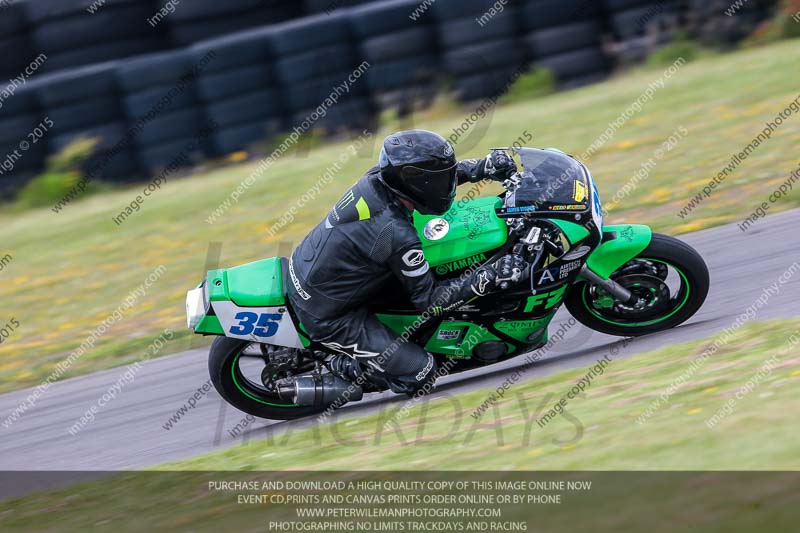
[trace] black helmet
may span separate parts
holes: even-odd
[[[437,133],[421,130],[410,130],[393,134],[385,138],[379,161],[382,183],[397,195],[411,202],[420,213],[441,215],[449,209],[455,197],[457,182],[456,172],[457,162],[452,145]]]

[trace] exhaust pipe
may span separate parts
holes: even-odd
[[[294,384],[294,404],[301,406],[324,407],[335,404],[340,406],[351,401],[360,401],[363,397],[363,391],[361,387],[331,374],[325,374],[321,376],[306,375],[297,377]]]

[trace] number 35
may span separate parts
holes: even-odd
[[[259,315],[251,312],[240,312],[234,317],[240,323],[231,327],[229,331],[231,334],[244,336],[253,334],[255,337],[266,338],[274,336],[277,332],[279,327],[279,323],[282,318],[283,314],[263,314]]]

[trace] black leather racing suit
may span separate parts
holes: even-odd
[[[476,297],[471,286],[477,282],[476,275],[446,283],[437,283],[422,250],[421,242],[412,221],[412,215],[379,180],[379,170],[376,166],[352,187],[294,251],[289,264],[289,296],[300,321],[311,338],[337,353],[345,354],[365,364],[396,392],[413,393],[430,380],[436,369],[435,359],[419,346],[404,341],[366,309],[369,302],[380,301],[382,289],[394,278],[399,279],[417,310],[433,314]],[[480,181],[483,167],[482,160],[467,160],[458,164],[459,183]]]

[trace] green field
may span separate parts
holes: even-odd
[[[162,351],[161,356],[188,348],[191,342],[185,328],[183,304],[185,292],[201,279],[210,243],[222,243],[222,266],[238,264],[288,251],[377,157],[377,147],[349,160],[331,183],[312,197],[280,234],[270,238],[268,231],[313,185],[350,144],[346,141],[287,156],[269,169],[216,224],[208,225],[206,219],[256,167],[258,160],[219,167],[179,179],[171,180],[119,228],[112,221],[141,191],[141,187],[105,192],[76,202],[57,215],[49,209],[0,213],[0,223],[4,230],[0,257],[10,254],[14,259],[0,271],[1,325],[15,319],[20,325],[0,347],[0,392],[38,384],[156,268],[163,264],[167,270],[149,292],[84,355],[71,365],[64,378],[139,360],[145,347],[167,327],[181,333]],[[742,219],[797,167],[800,118],[792,117],[685,221],[674,214],[798,94],[796,70],[800,60],[800,47],[795,39],[764,48],[705,58],[684,66],[587,161],[605,198],[612,198],[673,132],[683,127],[688,133],[651,171],[628,198],[613,207],[609,220],[650,223],[657,231],[679,234]],[[511,144],[527,130],[534,138],[530,145],[559,148],[580,155],[652,83],[662,77],[663,69],[655,67],[620,76],[602,84],[529,101],[501,105],[475,128],[485,132],[470,147],[456,146],[460,157],[483,155],[491,147]],[[447,135],[473,111],[470,107],[441,106],[416,116],[412,123]],[[773,213],[800,205],[800,195],[794,193],[771,208]],[[397,123],[375,134],[376,142]]]
[[[458,396],[459,409],[448,399],[412,406],[405,416],[397,415],[404,403],[392,403],[381,413],[344,419],[293,433],[268,435],[258,431],[248,444],[161,467],[159,472],[127,473],[77,487],[0,502],[0,517],[8,530],[76,530],[91,526],[116,530],[202,530],[235,526],[237,530],[264,530],[266,520],[293,517],[279,506],[236,505],[236,492],[212,492],[207,489],[208,481],[283,478],[274,471],[287,470],[286,479],[321,479],[320,471],[340,471],[347,480],[382,478],[366,471],[388,471],[386,479],[407,479],[415,474],[396,470],[427,472],[436,480],[448,478],[441,470],[506,472],[583,470],[566,478],[593,479],[598,491],[568,500],[569,505],[518,509],[519,518],[534,519],[538,531],[563,531],[565,521],[573,531],[675,531],[675,521],[653,519],[659,516],[680,516],[680,523],[715,531],[789,530],[787,524],[796,524],[796,475],[753,479],[752,473],[716,474],[708,470],[798,471],[796,414],[800,406],[796,392],[800,377],[800,330],[795,320],[747,324],[641,425],[636,420],[677,380],[715,339],[711,338],[629,358],[611,357],[611,362],[584,395],[567,404],[568,416],[559,416],[542,429],[532,421],[543,399],[551,402],[566,392],[587,370],[579,369],[519,383],[477,423],[470,415],[490,391],[480,390]],[[707,470],[693,474],[608,476],[596,471],[610,470]],[[731,399],[737,400],[731,412],[709,429],[706,422]],[[259,471],[246,478],[234,471]]]
[[[472,414],[492,390],[480,390],[424,404],[407,404],[401,399],[376,414],[317,425],[304,431],[282,434],[255,432],[250,443],[162,467],[167,470],[392,470],[401,465],[404,470],[799,470],[795,416],[800,403],[796,390],[800,382],[800,325],[795,321],[749,324],[680,383],[662,403],[658,398],[685,374],[715,338],[675,346],[629,358],[617,359],[609,349],[611,362],[583,396],[568,401],[565,413],[539,425],[540,418],[588,371],[588,367],[518,383],[477,421]],[[707,424],[730,399],[736,400],[730,410]],[[736,395],[752,377],[753,390]],[[625,346],[618,344],[619,354],[625,354]]]

